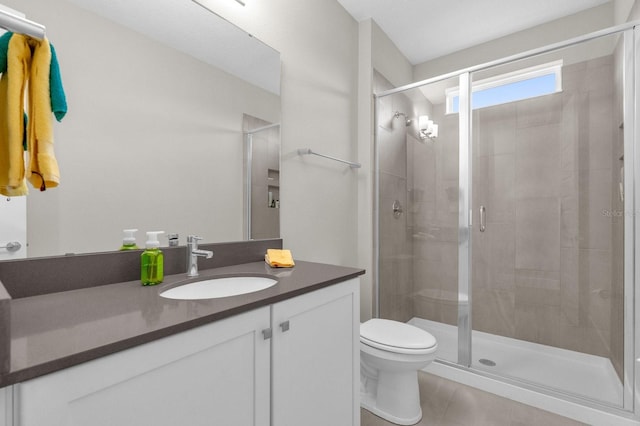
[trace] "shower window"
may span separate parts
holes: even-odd
[[[478,109],[555,93],[562,91],[562,60],[549,63],[487,78],[473,83],[472,88],[473,96],[472,109]],[[448,114],[459,112],[459,86],[446,90],[446,108]]]

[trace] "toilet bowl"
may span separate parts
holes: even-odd
[[[399,425],[412,425],[418,423],[422,417],[417,372],[435,359],[437,344],[436,339],[429,333],[412,325],[390,320],[375,318],[361,324],[360,329],[361,381],[361,407],[386,420]]]

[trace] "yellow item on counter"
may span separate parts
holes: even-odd
[[[290,250],[268,249],[265,255],[265,262],[272,267],[276,267],[289,268],[295,266]]]

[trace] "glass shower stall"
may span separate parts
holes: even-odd
[[[625,25],[395,89],[381,74],[375,74],[375,131],[376,197],[374,213],[376,316],[410,323],[427,330],[438,339],[438,359],[432,368],[446,366],[593,407],[622,412],[633,411],[636,346],[635,260],[636,208],[635,166],[638,162],[635,109],[638,41],[632,25]]]

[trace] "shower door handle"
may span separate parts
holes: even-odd
[[[480,222],[479,227],[480,232],[485,232],[486,228],[486,210],[485,206],[480,206],[479,213]]]

